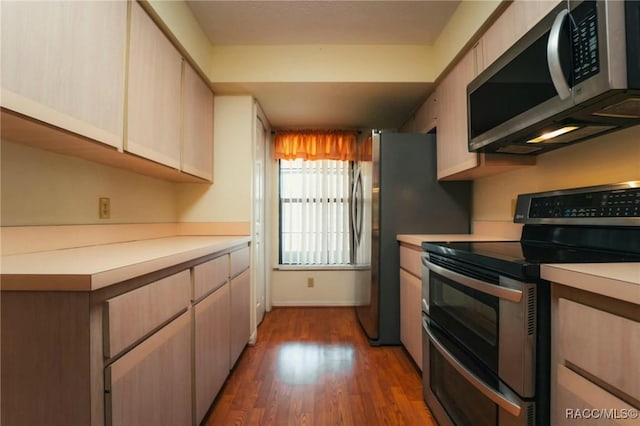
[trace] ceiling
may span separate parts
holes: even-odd
[[[247,0],[215,1],[186,1],[213,46],[283,46],[306,45],[432,45],[461,1],[377,1],[365,0],[353,1],[335,0],[255,1]],[[373,81],[324,83],[320,82],[254,82],[222,83],[213,81],[212,86],[217,94],[249,93],[256,97],[274,128],[398,128],[424,100],[433,88],[433,84],[422,82],[381,82]]]

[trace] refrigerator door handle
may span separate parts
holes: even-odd
[[[352,217],[354,232],[356,239],[356,245],[359,246],[361,241],[362,233],[363,211],[363,192],[362,173],[360,168],[358,168],[354,185],[353,192]]]

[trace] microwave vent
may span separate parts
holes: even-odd
[[[502,146],[495,151],[499,153],[516,154],[529,154],[538,151],[542,149],[541,147],[537,147],[533,145],[529,145],[525,146],[521,145],[509,145],[505,146]]]
[[[622,118],[636,119],[640,118],[640,97],[632,97],[618,103],[609,106],[605,108],[600,111],[593,113],[593,115],[605,117]]]

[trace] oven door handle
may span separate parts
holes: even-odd
[[[522,409],[518,402],[513,400],[506,395],[495,390],[485,383],[472,372],[460,363],[437,339],[430,330],[424,316],[422,322],[423,327],[433,345],[451,366],[469,382],[474,387],[489,399],[507,412],[515,417],[519,417],[521,413]]]
[[[522,300],[522,291],[500,286],[463,275],[434,264],[424,257],[423,258],[423,262],[430,270],[465,286],[490,295],[513,302],[518,303]]]

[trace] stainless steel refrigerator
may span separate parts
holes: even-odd
[[[371,200],[371,222],[370,235],[364,235],[361,244],[370,244],[370,257],[371,279],[362,304],[356,307],[357,316],[372,345],[395,345],[400,343],[399,245],[397,239],[397,234],[436,234],[469,233],[470,226],[471,182],[438,182],[436,164],[436,134],[424,134],[389,133],[374,131],[372,138],[372,153],[371,184],[363,198]]]

